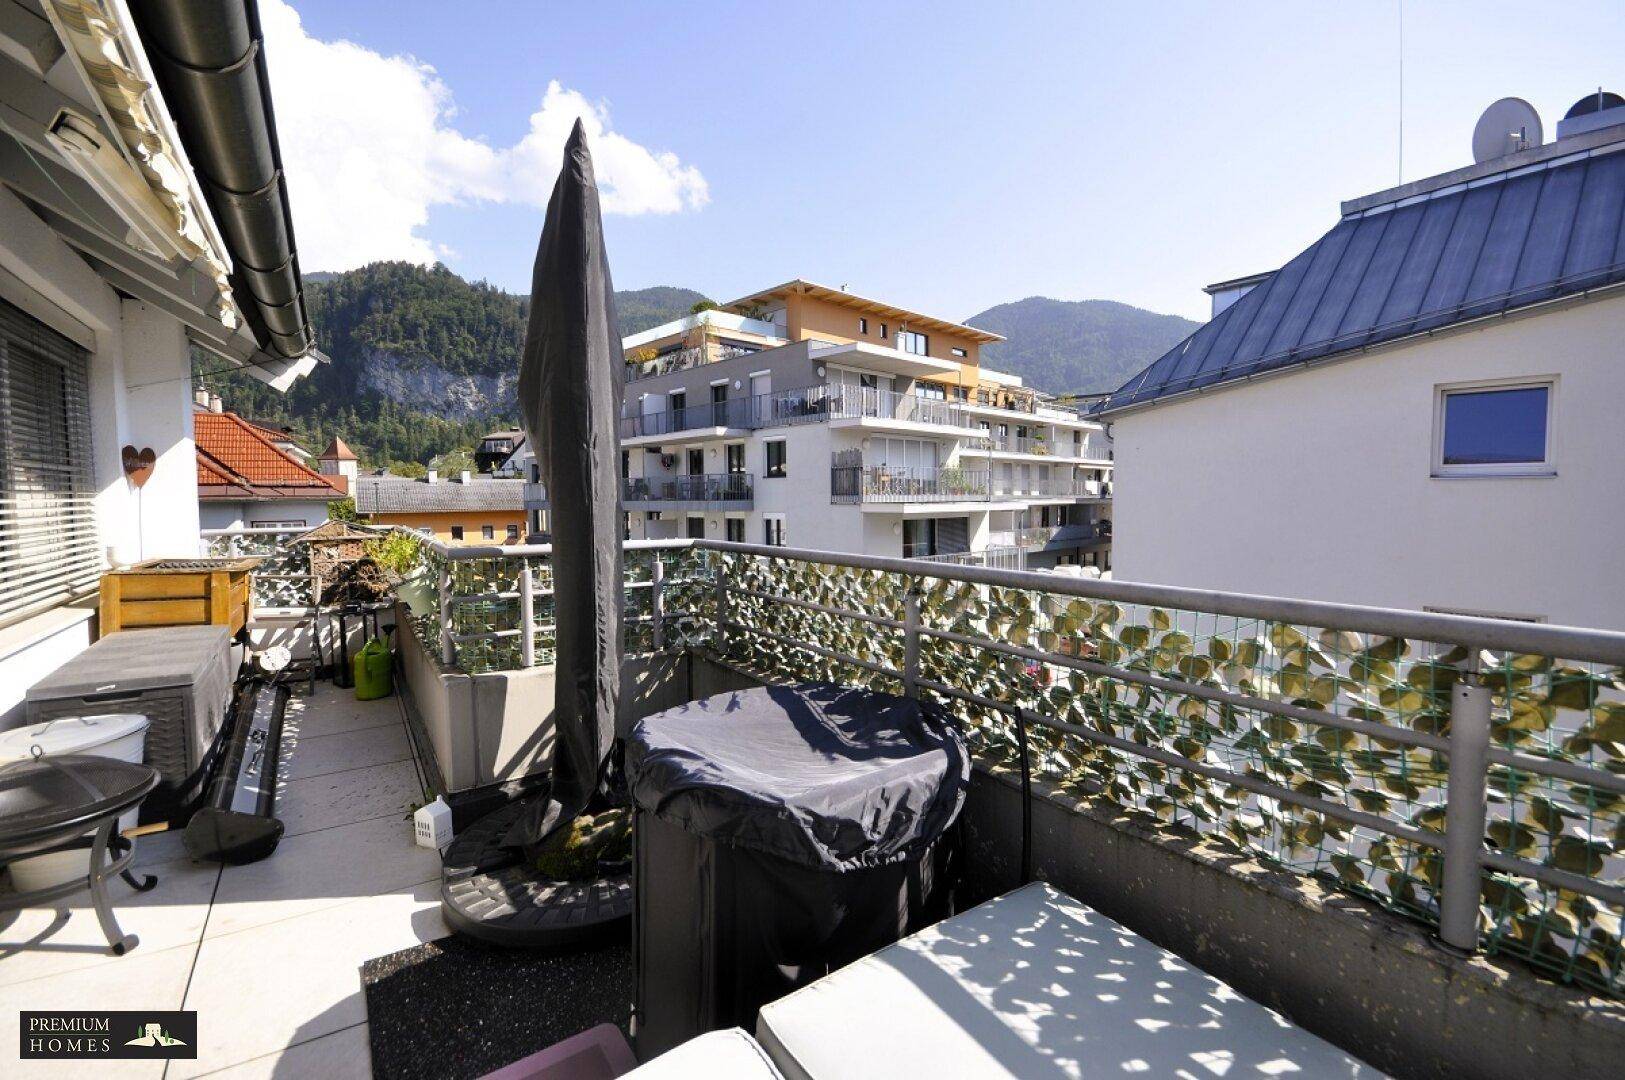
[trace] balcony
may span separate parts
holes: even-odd
[[[672,372],[686,370],[755,353],[763,350],[719,344],[709,344],[686,348],[645,360],[628,359],[623,370],[625,382],[632,383]]]
[[[625,417],[620,420],[620,440],[632,445],[656,445],[666,442],[695,441],[702,438],[741,437],[748,430],[758,426],[756,402],[748,397],[719,402],[701,404]]]
[[[1234,877],[1258,860],[1272,881],[1300,883],[1279,895],[1306,938],[1372,932],[1371,949],[1396,948],[1431,972],[1452,958],[1423,944],[1431,932],[1520,987],[1551,979],[1530,1001],[1566,982],[1618,996],[1623,954],[1614,923],[1625,900],[1612,833],[1625,806],[1616,750],[1600,748],[1625,710],[1625,634],[1005,571],[982,555],[898,559],[681,540],[628,545],[628,649],[691,649],[770,683],[819,678],[930,694],[962,717],[988,775],[1014,770],[1055,800],[1043,811],[1056,828],[1087,804],[1097,843],[1124,829],[1177,863],[1197,851],[1216,881]],[[526,630],[511,583],[524,575],[547,581],[548,548],[490,557],[490,549],[450,550],[423,544],[442,586],[438,605],[416,621],[425,646],[469,670],[501,670],[546,661],[551,617],[538,606]],[[1191,912],[1147,878],[1129,890],[1105,868],[1084,872],[1091,887],[1200,952],[1230,953]],[[1257,926],[1258,936],[1234,943],[1235,971],[1299,962],[1315,994],[1338,999],[1345,981],[1282,927]],[[1076,876],[1094,856],[1058,848],[1059,834],[1028,841],[1051,874]],[[1021,829],[988,822],[989,840],[1021,847]],[[488,606],[493,581],[509,599],[506,611]],[[1303,888],[1328,898],[1300,909]],[[1428,1007],[1427,1038],[1445,1021]]]
[[[831,470],[831,496],[834,503],[884,504],[985,502],[990,499],[989,476],[987,472],[945,467],[900,468],[886,466],[836,465]]]
[[[967,904],[1036,875],[1124,925],[1107,940],[1126,949],[1140,933],[1179,955],[1121,952],[1104,991],[1046,1017],[1039,1037],[1112,1053],[1111,1023],[1157,1018],[1159,980],[1197,968],[1223,978],[1202,1036],[1227,1053],[1232,1007],[1244,993],[1371,1064],[1398,1074],[1531,1075],[1560,1059],[1567,1076],[1609,1075],[1621,1050],[1620,831],[1625,799],[1618,723],[1625,714],[1625,634],[1001,570],[999,551],[923,559],[896,559],[677,539],[625,545],[625,647],[640,709],[751,684],[827,680],[926,696],[957,716],[975,755],[964,819]],[[21,912],[0,955],[0,998],[16,1009],[43,1000],[146,1003],[154,994],[207,1017],[195,1072],[252,1062],[260,1071],[310,1075],[398,1068],[404,1054],[428,1074],[479,1074],[599,1021],[583,1003],[607,980],[613,1002],[630,998],[624,945],[542,966],[449,939],[439,915],[436,854],[411,845],[405,813],[434,792],[515,783],[545,772],[553,643],[551,547],[450,546],[400,531],[399,673],[411,695],[365,704],[322,685],[295,699],[282,750],[290,769],[276,808],[289,833],[268,862],[229,868],[189,864],[174,833],[137,838],[136,866],[161,878],[152,893],[116,897],[120,918],[143,942],[129,957],[105,956],[87,905]],[[460,993],[546,1019],[485,1039],[456,1000],[421,1015],[387,1014],[390,980],[446,987],[472,967],[484,974]],[[296,561],[277,557],[257,592],[303,574]],[[213,546],[278,550],[263,534],[221,535]],[[1063,971],[1080,960],[1034,949],[1029,962]]]
[[[1111,485],[1100,481],[1071,478],[1043,478],[1014,476],[1008,477],[995,473],[992,488],[993,496],[1000,499],[1038,501],[1084,501],[1109,498]]]
[[[770,393],[623,417],[620,422],[620,439],[633,445],[677,444],[714,438],[736,438],[753,429],[811,423],[827,423],[915,433],[970,435],[977,430],[976,424],[954,403],[878,389],[817,384]]]
[[[753,501],[753,478],[747,473],[720,473],[714,474],[627,478],[623,483],[623,504],[627,509],[674,510],[749,509]]]

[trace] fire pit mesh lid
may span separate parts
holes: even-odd
[[[151,767],[99,756],[70,754],[21,760],[0,765],[0,847],[16,840],[36,836],[74,823],[91,821],[133,806],[157,785],[159,773]]]

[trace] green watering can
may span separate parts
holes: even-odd
[[[370,700],[385,697],[391,694],[393,689],[391,651],[381,638],[372,638],[352,657],[352,668],[355,696],[359,700]]]

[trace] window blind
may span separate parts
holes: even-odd
[[[11,305],[0,300],[0,481],[0,626],[4,626],[88,592],[96,586],[101,566],[94,510],[88,387],[89,358],[86,351]]]

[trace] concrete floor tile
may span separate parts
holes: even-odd
[[[289,782],[351,769],[410,759],[413,753],[403,724],[369,728],[313,738],[302,738],[285,754],[281,774]]]
[[[108,963],[0,987],[0,1074],[8,1078],[82,1076],[91,1075],[83,1062],[23,1061],[18,1057],[20,1010],[180,1010],[193,960],[193,948],[185,946],[147,953],[140,949]],[[125,1061],[96,1066],[94,1076],[146,1077],[162,1075],[164,1061],[137,1062]]]
[[[59,908],[32,908],[0,917],[0,986],[105,964],[119,965],[127,959],[195,942],[200,938],[219,875],[217,865],[175,861],[154,864],[138,862],[138,871],[149,871],[159,878],[156,887],[145,893],[137,892],[119,878],[108,885],[119,927],[141,939],[135,950],[123,957],[111,955],[87,892],[63,899]],[[59,923],[58,911],[67,911],[67,921]]]
[[[198,1010],[201,1043],[197,1062],[171,1062],[169,1078],[192,1076],[248,1061],[359,1024],[366,1019],[358,968],[364,961],[447,935],[439,913],[439,880],[411,890],[370,897],[236,933],[206,938],[199,951],[185,1007]]]
[[[286,837],[374,818],[392,817],[402,821],[418,805],[425,801],[417,768],[414,762],[407,760],[316,776],[283,784],[278,793],[275,814],[284,824]]]
[[[413,844],[411,823],[395,816],[360,822],[286,838],[270,858],[248,865],[224,868],[206,935],[211,938],[387,892],[407,890],[423,882],[439,879],[440,867],[438,852]]]

